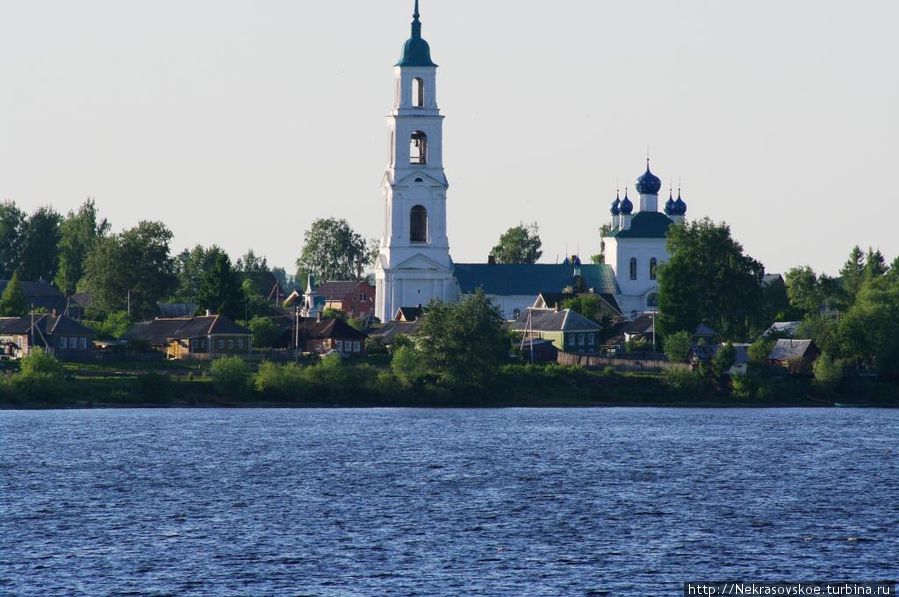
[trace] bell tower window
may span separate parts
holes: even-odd
[[[629,268],[630,280],[637,280],[637,258],[631,258]]]
[[[412,80],[412,103],[413,107],[424,107],[424,83],[421,77],[417,77]]]
[[[410,141],[410,164],[414,164],[423,165],[427,164],[427,135],[421,131],[415,131],[412,135]]]
[[[650,280],[656,280],[657,276],[657,258],[651,258],[649,266]]]
[[[414,243],[426,243],[428,231],[428,218],[426,208],[420,205],[416,205],[411,209],[410,216],[410,241]]]

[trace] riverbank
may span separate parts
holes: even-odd
[[[621,373],[557,366],[508,365],[489,383],[476,387],[447,388],[428,382],[403,383],[391,374],[389,367],[377,361],[362,364],[285,368],[294,377],[275,383],[258,383],[259,370],[253,368],[249,384],[225,386],[214,378],[208,363],[173,362],[65,364],[65,381],[56,389],[43,391],[38,387],[16,392],[8,388],[0,394],[0,409],[99,408],[370,408],[382,407],[479,408],[532,407],[683,407],[745,408],[857,406],[899,408],[899,386],[856,378],[838,388],[824,388],[807,379],[779,376],[756,380],[751,393],[737,391],[728,383],[712,382],[696,376],[672,376],[650,373]]]

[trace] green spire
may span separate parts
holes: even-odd
[[[421,37],[421,27],[419,7],[419,1],[415,0],[413,15],[413,20],[411,26],[411,38],[405,43],[402,58],[395,66],[424,67],[436,67],[430,56],[430,49],[428,43]]]

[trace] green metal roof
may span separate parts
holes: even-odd
[[[612,231],[608,236],[618,238],[665,238],[669,227],[673,224],[672,220],[667,216],[659,212],[640,212],[633,216],[630,228],[626,230],[618,229]]]
[[[405,42],[401,59],[396,65],[400,67],[434,67],[438,66],[431,60],[429,44],[421,37],[421,26],[418,0],[416,0],[411,27],[411,38]]]
[[[502,296],[531,295],[535,297],[542,292],[560,292],[574,283],[575,266],[568,264],[455,264],[454,274],[463,293],[472,293],[482,287],[485,293]],[[579,266],[585,289],[593,288],[596,293],[620,294],[612,267],[605,264],[587,264]]]

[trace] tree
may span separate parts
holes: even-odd
[[[787,287],[784,280],[779,275],[775,280],[763,285],[763,297],[764,307],[763,322],[768,323],[772,321],[782,321],[794,319],[795,312],[791,307],[789,300]]]
[[[21,266],[21,252],[24,245],[24,237],[26,218],[25,213],[18,209],[13,201],[0,202],[0,278],[9,279]]]
[[[865,264],[864,275],[865,279],[876,278],[886,274],[888,270],[884,257],[879,249],[875,251],[869,247],[865,260]]]
[[[218,253],[215,258],[211,268],[203,274],[196,299],[200,310],[208,310],[235,319],[244,317],[244,295],[238,282],[237,273],[233,270],[229,257],[224,253]]]
[[[733,367],[736,362],[736,349],[730,341],[719,348],[712,359],[712,369],[719,378],[725,375]]]
[[[247,273],[268,272],[270,271],[265,257],[257,257],[251,248],[247,253],[238,259],[234,269],[239,272]]]
[[[686,331],[680,331],[668,335],[664,340],[664,352],[670,361],[684,363],[689,359],[691,351],[691,334]]]
[[[272,348],[278,340],[280,333],[278,326],[269,318],[261,317],[255,317],[248,322],[248,327],[253,334],[253,343],[256,348]]]
[[[189,250],[185,249],[177,257],[175,261],[175,270],[178,281],[176,295],[182,302],[195,303],[204,273],[212,268],[217,256],[225,254],[223,250],[216,245],[206,248],[199,244]]]
[[[249,366],[242,358],[235,356],[218,358],[211,365],[210,372],[215,389],[220,395],[231,398],[240,398],[246,396],[252,389],[252,376]]]
[[[797,311],[802,317],[819,311],[824,302],[817,275],[809,266],[793,267],[787,272],[786,277],[787,293],[791,307]]]
[[[22,262],[20,272],[25,280],[33,280],[44,279],[49,281],[54,279],[58,268],[61,216],[50,207],[41,207],[30,216],[26,222],[23,247],[21,257]]]
[[[542,242],[540,238],[537,224],[536,222],[529,225],[521,224],[511,228],[501,235],[498,242],[493,248],[491,253],[498,263],[505,264],[534,264],[542,255]]]
[[[565,309],[569,309],[593,321],[598,322],[603,318],[603,301],[598,295],[590,293],[582,293],[572,298],[564,300],[561,306]]]
[[[88,253],[95,243],[109,231],[110,226],[106,219],[98,221],[98,213],[93,199],[88,198],[81,206],[77,213],[70,211],[60,225],[59,258],[59,265],[55,280],[57,286],[63,293],[70,295],[76,291],[77,285],[84,273],[84,261]]]
[[[162,223],[143,221],[135,227],[118,234],[101,238],[90,250],[85,261],[85,272],[82,285],[92,296],[91,315],[99,320],[114,311],[127,311],[130,304],[131,316],[137,319],[152,318],[158,311],[156,301],[171,295],[177,284],[177,278],[174,273],[174,262],[170,255],[169,243],[172,237],[171,231]]]
[[[301,256],[297,261],[298,271],[312,271],[321,281],[360,279],[365,271],[373,262],[378,245],[368,242],[351,228],[347,221],[342,219],[329,218],[315,220],[305,234]]]
[[[607,224],[603,224],[600,228],[600,253],[591,256],[591,262],[595,264],[605,264],[605,251],[606,247],[605,238],[611,233],[612,229],[611,225]]]
[[[20,317],[25,315],[28,311],[28,305],[26,299],[18,273],[14,273],[11,279],[0,297],[0,316],[9,317]]]
[[[857,244],[853,248],[847,261],[841,269],[840,274],[846,294],[846,298],[849,306],[853,303],[859,291],[864,280],[865,263],[864,254]]]
[[[897,256],[893,261],[890,266],[890,273],[895,276],[899,276],[899,256]]]
[[[744,253],[741,245],[732,239],[729,227],[725,224],[716,224],[707,218],[680,226],[669,227],[668,240],[669,262],[659,267],[659,281],[660,331],[665,334],[680,330],[695,330],[700,323],[705,322],[714,328],[726,339],[742,339],[759,326],[764,312],[764,297],[761,283],[764,270],[762,264]]]
[[[423,366],[437,382],[450,387],[482,386],[493,378],[502,362],[507,360],[510,346],[502,318],[496,307],[480,289],[474,294],[465,296],[460,302],[454,304],[436,301],[431,303],[422,318],[418,333],[425,340],[415,349],[422,359],[406,359]]]

